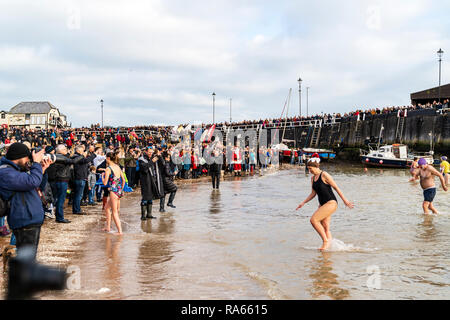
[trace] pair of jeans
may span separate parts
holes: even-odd
[[[220,172],[218,173],[214,173],[210,176],[212,177],[212,182],[213,188],[215,188],[219,189],[220,179]]]
[[[86,202],[88,199],[90,190],[89,192],[89,189],[88,184],[86,180],[85,181],[85,185],[83,189],[82,200],[82,202]]]
[[[60,221],[64,220],[64,211],[63,211],[65,199],[66,199],[68,186],[68,182],[52,182],[51,185],[52,190],[54,197],[54,201],[56,209],[55,215],[56,221]]]
[[[89,202],[87,203],[91,204],[94,204],[95,191],[95,187],[96,186],[92,187],[88,194]]]
[[[81,199],[82,199],[86,181],[84,180],[74,180],[74,185],[75,187],[73,200],[72,205],[72,212],[75,213],[80,213],[81,211]]]
[[[102,186],[100,185],[95,185],[95,191],[97,200],[99,203],[102,199]],[[98,174],[97,172],[96,177],[97,181],[101,178],[101,174]]]
[[[126,176],[128,180],[128,185],[132,188],[136,187],[135,186],[135,183],[136,167],[126,167]]]
[[[27,246],[31,246],[33,250],[34,255],[34,259],[36,258],[37,250],[39,242],[40,236],[41,225],[30,225],[25,227],[12,230],[16,239],[16,247],[19,252],[23,247]]]

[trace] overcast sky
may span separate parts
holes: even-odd
[[[290,117],[299,113],[298,77],[302,78],[302,113],[306,114],[306,87],[309,87],[309,114],[343,112],[361,108],[409,104],[409,93],[438,85],[438,61],[436,52],[440,47],[445,51],[442,66],[442,83],[450,82],[450,3],[446,1],[333,1],[255,1],[237,0],[209,1],[183,0],[144,1],[96,0],[80,1],[0,0],[0,110],[8,110],[21,101],[49,101],[58,107],[76,127],[101,122],[100,99],[104,100],[104,125],[170,124],[212,122],[212,92],[216,92],[216,122],[229,120],[229,104],[232,97],[232,119],[237,120],[279,117],[291,87]]]

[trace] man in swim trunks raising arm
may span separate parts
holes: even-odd
[[[435,185],[434,176],[438,176],[440,180],[443,189],[446,191],[448,190],[445,184],[444,178],[441,173],[431,166],[427,164],[426,160],[424,158],[420,158],[418,163],[420,168],[419,171],[420,183],[423,190],[424,198],[423,205],[423,209],[425,214],[429,214],[429,209],[435,214],[439,213],[434,207],[432,202],[436,194],[436,189]]]

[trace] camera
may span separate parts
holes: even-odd
[[[38,264],[35,259],[34,250],[32,246],[23,246],[18,252],[17,257],[9,259],[9,269],[7,297],[8,300],[27,299],[31,298],[34,293],[46,290],[63,290],[66,286],[67,274],[65,270],[61,270],[57,268]]]
[[[51,160],[53,162],[57,161],[56,160],[56,155],[47,153],[45,153],[43,157],[43,160]],[[41,147],[38,147],[31,149],[31,152],[35,151],[34,152],[36,153],[41,151],[42,149]],[[31,154],[30,156],[30,160],[33,161],[32,156]]]
[[[44,160],[51,160],[53,162],[57,161],[56,160],[56,155],[52,154],[44,154],[43,159]]]

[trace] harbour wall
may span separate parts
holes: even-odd
[[[349,148],[357,148],[365,146],[366,139],[371,137],[373,142],[377,142],[380,134],[380,130],[383,125],[384,129],[381,135],[382,139],[382,143],[390,144],[399,143],[407,144],[409,148],[418,151],[429,151],[430,147],[430,140],[432,140],[434,150],[438,153],[448,153],[450,150],[450,113],[439,114],[433,109],[422,110],[408,111],[406,117],[400,117],[395,113],[360,116],[359,118],[356,116],[344,118],[338,122],[331,124],[323,124],[320,126],[303,126],[287,128],[284,135],[284,139],[295,141],[295,146],[298,148],[310,147],[315,148],[332,148],[336,149]]]

